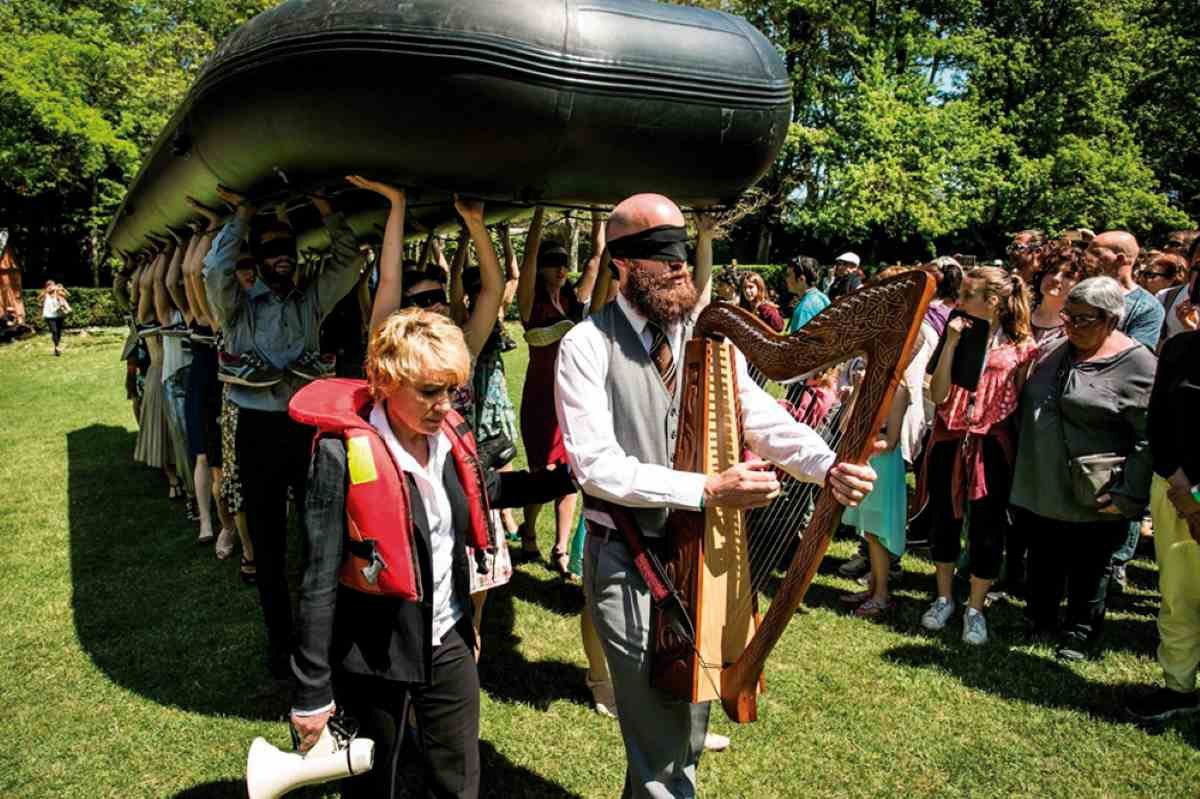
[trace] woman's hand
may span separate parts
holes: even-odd
[[[968,329],[972,326],[972,322],[964,317],[958,316],[949,321],[946,327],[947,341],[956,341],[961,335],[964,330]]]
[[[693,215],[698,235],[713,237],[720,220],[720,215],[715,212],[696,210]]]
[[[1194,516],[1200,516],[1200,504],[1193,495],[1190,488],[1172,487],[1168,489],[1168,498],[1171,502],[1179,516],[1186,518]]]
[[[454,197],[454,202],[456,210],[468,226],[474,224],[483,224],[483,217],[484,205],[482,201],[476,200],[465,199],[456,194]]]
[[[1178,319],[1186,331],[1195,331],[1200,328],[1200,309],[1186,299],[1176,307],[1176,314]]]
[[[305,754],[316,744],[336,708],[332,708],[319,714],[308,716],[299,716],[294,713],[290,715],[290,722],[299,737],[299,754]]]
[[[393,205],[404,203],[406,199],[406,195],[403,189],[387,183],[367,179],[359,175],[349,175],[345,177],[349,183],[357,188],[373,192],[387,198]]]
[[[252,219],[257,210],[256,207],[250,204],[245,195],[238,192],[223,185],[218,184],[215,190],[220,199],[232,207],[240,219],[247,220]]]
[[[220,218],[220,214],[215,210],[207,206],[202,204],[192,196],[186,196],[185,201],[191,209],[205,218],[211,225],[217,223]]]

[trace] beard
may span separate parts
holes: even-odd
[[[690,279],[685,279],[677,285],[671,285],[677,272],[666,271],[658,275],[652,275],[646,270],[636,266],[629,270],[624,292],[626,297],[634,307],[651,321],[662,327],[670,326],[682,322],[694,308],[698,300],[698,292]]]

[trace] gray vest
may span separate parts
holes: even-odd
[[[683,374],[682,367],[677,373],[675,397],[669,395],[661,378],[642,341],[615,300],[589,318],[606,338],[609,356],[609,370],[606,389],[614,423],[614,431],[617,442],[624,452],[641,462],[667,466],[672,464],[675,450],[679,413],[679,398]],[[653,537],[662,537],[668,513],[666,508],[634,509],[634,515],[643,534]],[[682,340],[685,344],[691,336],[694,319],[685,319]],[[683,352],[674,353],[677,362],[683,358]]]

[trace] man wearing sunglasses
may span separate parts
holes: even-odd
[[[1040,267],[1040,254],[1047,241],[1045,233],[1037,229],[1021,230],[1014,235],[1012,241],[1007,248],[1011,268],[1020,276],[1027,286],[1032,285],[1033,280]]]
[[[294,232],[286,223],[274,218],[260,225],[255,221],[256,209],[243,195],[219,185],[216,193],[236,210],[204,258],[206,293],[226,337],[222,378],[230,385],[228,398],[239,410],[235,450],[242,482],[243,505],[255,554],[258,587],[268,635],[268,666],[277,683],[290,679],[289,659],[293,632],[285,564],[286,555],[288,486],[292,486],[295,507],[303,507],[312,430],[288,418],[289,399],[306,383],[329,372],[319,356],[320,323],[355,286],[365,259],[345,219],[323,197],[310,198],[322,217],[332,242],[329,262],[302,290],[296,285],[297,253]],[[235,275],[246,232],[250,238],[250,252],[258,266],[258,280],[246,291]]]

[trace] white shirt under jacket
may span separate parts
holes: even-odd
[[[555,392],[557,415],[573,475],[585,493],[628,507],[661,507],[695,510],[700,508],[706,475],[643,462],[625,453],[615,439],[613,415],[606,388],[609,368],[609,350],[603,333],[587,319],[570,330],[562,340],[558,356]],[[748,376],[745,357],[734,349],[745,442],[755,454],[774,463],[799,480],[821,484],[835,461],[835,454],[813,429],[796,421]],[[647,329],[648,320],[619,292],[616,301],[649,353],[653,336]],[[676,325],[666,332],[676,362],[682,357],[682,325]],[[608,514],[587,509],[583,515],[600,525],[614,527]]]
[[[412,475],[429,524],[432,564],[433,596],[432,645],[436,647],[464,614],[453,592],[453,558],[455,542],[451,505],[443,482],[444,468],[452,446],[443,431],[429,438],[429,454],[427,466],[423,468],[399,442],[391,428],[382,402],[375,405],[369,416],[369,422],[380,434],[399,469]]]

